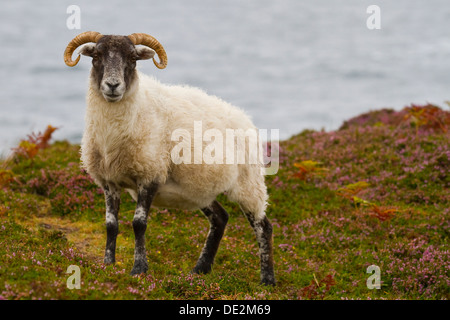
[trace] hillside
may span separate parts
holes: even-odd
[[[61,140],[48,144],[54,128],[49,127],[45,133],[31,135],[20,144],[12,157],[0,162],[0,299],[450,299],[449,220],[450,112],[432,105],[412,106],[399,111],[384,109],[367,113],[348,120],[336,131],[304,131],[280,144],[280,171],[275,175],[266,177],[271,202],[267,213],[274,226],[274,256],[278,285],[272,288],[259,285],[259,264],[257,243],[248,223],[235,205],[222,196],[220,200],[231,216],[211,274],[198,276],[189,273],[200,253],[209,225],[201,212],[151,209],[146,237],[150,272],[144,276],[129,277],[133,262],[134,237],[131,223],[135,205],[128,195],[122,194],[116,266],[106,266],[102,263],[106,234],[104,223],[104,195],[79,166],[79,146]],[[79,266],[81,271],[81,289],[68,290],[66,283],[69,276],[66,271],[70,265]],[[366,282],[371,275],[366,270],[371,265],[379,266],[382,289],[368,289]]]

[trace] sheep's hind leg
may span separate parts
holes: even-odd
[[[118,231],[118,215],[120,204],[120,190],[113,185],[105,185],[103,188],[105,196],[106,212],[106,222],[107,238],[105,251],[104,262],[106,264],[110,264],[115,263],[115,258],[116,242]]]
[[[268,285],[275,285],[276,283],[274,273],[273,250],[272,230],[272,226],[265,214],[263,218],[259,219],[252,214],[247,212],[243,210],[245,215],[247,218],[256,235],[259,247],[261,270],[261,284]]]
[[[153,183],[147,186],[139,185],[138,192],[138,197],[136,209],[132,224],[135,235],[135,242],[134,265],[132,270],[131,275],[146,273],[148,269],[147,257],[146,253],[145,244],[145,233],[147,226],[147,219],[149,210],[153,199],[156,193],[158,185]]]
[[[215,201],[208,207],[200,210],[206,215],[210,223],[210,229],[206,241],[196,265],[192,271],[192,272],[197,273],[208,273],[211,271],[212,265],[225,229],[228,219],[228,214],[225,209],[221,206],[219,202]]]

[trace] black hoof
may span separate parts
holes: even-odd
[[[270,278],[265,278],[261,280],[261,285],[271,286],[275,286],[276,284],[275,278],[273,277],[268,277]]]
[[[212,269],[211,265],[206,266],[202,265],[196,265],[192,271],[191,272],[191,273],[200,274],[206,274],[210,273]]]
[[[148,270],[148,265],[144,263],[140,262],[135,262],[135,263],[131,272],[130,273],[131,276],[142,274],[147,272]]]
[[[104,259],[104,264],[108,265],[113,264],[115,263],[115,259],[110,257],[106,257],[106,255]]]

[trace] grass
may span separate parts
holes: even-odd
[[[63,141],[48,144],[53,128],[49,127],[50,134],[33,134],[21,143],[12,157],[0,162],[0,299],[446,299],[450,298],[449,219],[450,151],[448,130],[450,113],[432,105],[421,106],[413,105],[400,111],[378,110],[348,120],[337,131],[304,131],[280,144],[280,170],[276,175],[265,177],[271,198],[267,213],[274,226],[274,256],[278,283],[276,287],[259,286],[259,263],[257,243],[251,228],[235,204],[228,202],[222,194],[219,199],[230,214],[230,219],[211,274],[205,275],[190,274],[203,245],[209,225],[200,211],[189,212],[151,209],[146,238],[150,271],[145,275],[129,277],[133,262],[134,237],[131,223],[135,205],[129,196],[123,194],[120,217],[116,264],[107,266],[102,263],[106,234],[104,223],[104,196],[79,165],[79,146]],[[69,290],[66,285],[69,275],[65,272],[70,265],[78,265],[81,271],[81,289]],[[366,281],[372,275],[365,272],[370,265],[380,266],[381,289],[367,289]]]

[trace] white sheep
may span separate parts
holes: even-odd
[[[162,70],[167,64],[167,57],[164,48],[157,40],[147,34],[133,34],[128,36],[102,35],[96,32],[84,32],[76,37],[68,44],[64,56],[66,64],[70,66],[76,65],[80,56],[73,62],[71,57],[75,49],[84,43],[89,43],[81,48],[80,53],[93,58],[88,92],[84,134],[81,146],[81,158],[83,166],[105,193],[107,239],[104,263],[114,263],[121,189],[127,190],[137,202],[133,223],[135,235],[135,260],[131,275],[145,273],[148,269],[144,238],[150,206],[194,210],[200,209],[210,221],[210,228],[206,242],[193,272],[206,273],[210,271],[228,219],[228,214],[216,200],[217,195],[225,192],[230,200],[238,203],[255,231],[260,250],[261,270],[261,283],[275,285],[273,265],[272,227],[264,212],[268,197],[260,164],[216,164],[174,163],[170,153],[178,142],[172,140],[172,133],[181,128],[193,134],[193,123],[201,121],[203,130],[213,129],[223,133],[228,129],[257,130],[243,111],[214,96],[208,95],[200,89],[184,86],[171,86],[162,84],[156,80],[136,71],[136,61],[153,58],[155,65]],[[154,59],[155,52],[160,57],[160,63]],[[193,154],[200,151],[192,147]]]

